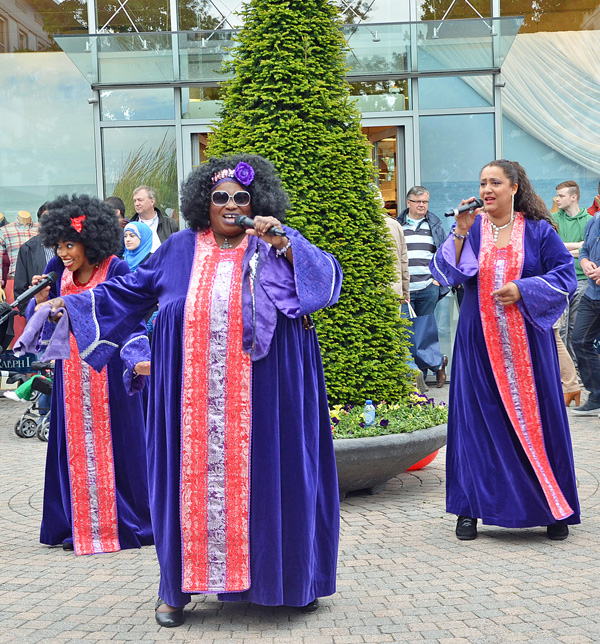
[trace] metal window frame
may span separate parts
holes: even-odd
[[[460,73],[449,71],[430,73],[409,73],[357,78],[349,76],[348,81],[367,81],[408,79],[411,96],[411,109],[399,112],[365,113],[361,114],[363,127],[393,126],[398,128],[397,145],[397,155],[404,157],[405,175],[402,179],[398,177],[398,194],[405,194],[408,185],[418,185],[421,180],[420,128],[419,123],[420,117],[435,115],[464,115],[486,113],[494,114],[494,135],[496,158],[502,158],[502,116],[501,103],[503,86],[498,46],[494,43],[493,68],[464,71]],[[213,119],[182,119],[182,89],[189,87],[214,86],[214,82],[197,82],[177,81],[162,84],[148,83],[120,85],[116,84],[107,85],[97,84],[92,86],[92,96],[90,100],[93,111],[97,191],[100,198],[104,198],[104,162],[102,133],[105,128],[175,127],[177,177],[179,185],[191,164],[185,155],[191,153],[191,138],[193,134],[208,132]],[[419,109],[419,77],[453,77],[458,75],[482,75],[491,76],[494,84],[493,105],[488,107],[462,108]],[[150,89],[158,87],[166,87],[174,89],[174,119],[164,119],[145,121],[101,121],[100,89]],[[90,34],[97,33],[96,0],[87,0],[88,30]],[[409,13],[411,21],[411,40],[416,41],[416,18],[418,14],[419,0],[409,0]],[[178,0],[169,0],[170,22],[173,30],[177,31],[179,27]],[[501,18],[500,0],[492,0],[492,18]],[[173,46],[173,62],[175,70],[179,70],[179,51],[175,40]],[[411,68],[416,69],[417,47],[411,47]]]

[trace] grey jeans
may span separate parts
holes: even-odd
[[[576,367],[577,365],[577,358],[574,351],[572,341],[572,334],[576,319],[578,306],[581,299],[588,286],[588,279],[586,278],[583,280],[578,280],[578,286],[565,312],[559,321],[558,329],[561,337]]]

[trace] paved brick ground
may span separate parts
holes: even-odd
[[[343,502],[338,594],[322,600],[322,609],[309,617],[284,608],[272,609],[244,604],[226,606],[212,598],[198,597],[191,605],[187,623],[178,629],[160,629],[154,621],[153,608],[158,581],[158,569],[153,548],[85,558],[38,544],[44,462],[46,446],[36,439],[24,440],[13,434],[13,425],[23,407],[0,398],[0,643],[69,642],[219,642],[275,644],[337,644],[397,642],[478,643],[528,642],[535,644],[600,642],[600,516],[598,484],[600,473],[600,419],[571,417],[583,518],[566,542],[549,542],[543,529],[511,530],[483,526],[476,542],[458,542],[453,535],[454,518],[444,513],[444,453],[423,471],[404,474],[390,482],[386,490],[377,496],[351,495]]]

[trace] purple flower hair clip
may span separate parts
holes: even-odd
[[[236,169],[226,168],[221,170],[213,174],[211,179],[213,188],[222,182],[231,179],[235,179],[237,182],[246,187],[250,185],[254,179],[255,175],[254,169],[247,163],[243,162],[239,162],[235,168]]]
[[[248,164],[244,162],[239,162],[236,167],[234,172],[234,176],[239,183],[245,186],[249,186],[254,179],[255,175],[254,169]]]

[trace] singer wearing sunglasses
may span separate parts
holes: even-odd
[[[481,170],[479,192],[484,207],[457,213],[454,228],[431,262],[432,274],[445,286],[464,284],[465,294],[459,318],[454,349],[450,390],[447,457],[447,511],[458,516],[455,535],[462,541],[477,538],[477,522],[510,528],[546,527],[546,535],[552,540],[567,539],[570,525],[581,522],[569,426],[563,397],[553,324],[559,319],[577,285],[573,258],[558,235],[544,203],[535,192],[521,164],[501,159],[490,162]]]
[[[221,601],[246,601],[270,606],[283,605],[311,612],[318,608],[318,598],[335,593],[339,521],[337,477],[320,349],[309,314],[337,302],[343,278],[336,258],[309,243],[300,233],[280,223],[291,204],[271,163],[258,155],[239,155],[207,160],[182,185],[181,210],[190,227],[171,236],[135,273],[106,282],[90,292],[64,298],[74,333],[89,363],[99,369],[149,309],[159,303],[150,362],[137,365],[137,373],[150,374],[150,398],[147,433],[152,520],[161,575],[155,618],[162,627],[180,626],[185,618],[183,609],[192,594],[216,594]]]

